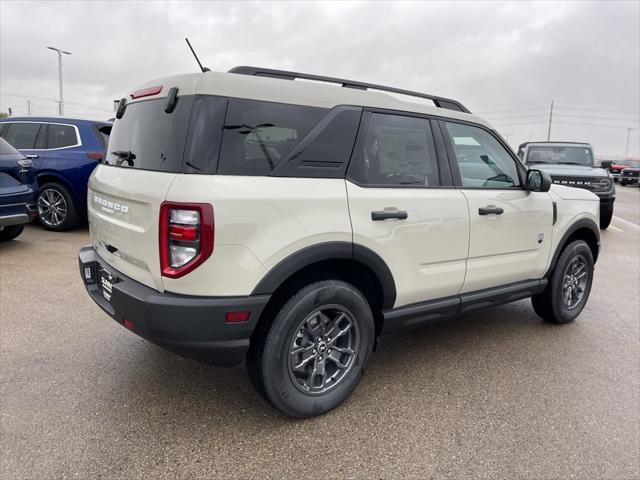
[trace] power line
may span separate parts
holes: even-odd
[[[610,128],[628,129],[630,127],[624,126],[602,125],[585,123],[569,122],[557,121],[556,123],[568,125],[572,125],[589,126],[593,127]]]

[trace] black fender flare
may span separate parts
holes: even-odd
[[[251,295],[260,295],[273,294],[277,289],[281,285],[294,274],[306,267],[319,262],[329,260],[350,260],[360,263],[372,271],[381,285],[383,294],[383,309],[392,309],[396,298],[396,288],[392,273],[387,265],[379,255],[370,249],[361,245],[348,242],[326,242],[303,248],[282,260],[267,273],[253,290]]]
[[[596,255],[594,255],[594,264],[598,256],[600,250],[601,240],[599,226],[592,219],[583,218],[572,224],[563,235],[558,243],[550,264],[544,276],[546,279],[553,271],[559,257],[562,252],[562,248],[570,237],[579,230],[585,228],[591,231],[594,235],[597,241],[597,248]]]

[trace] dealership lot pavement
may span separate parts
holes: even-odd
[[[619,186],[613,227],[603,233],[603,247],[589,304],[577,322],[564,326],[546,325],[535,316],[528,300],[479,312],[415,331],[384,338],[361,385],[343,406],[320,418],[304,421],[288,419],[266,405],[251,388],[243,367],[227,369],[209,367],[180,358],[142,340],[110,320],[86,295],[77,270],[76,251],[89,240],[86,229],[56,235],[33,225],[18,240],[0,246],[0,479],[94,478],[389,478],[402,476],[420,478],[640,478],[640,188]]]

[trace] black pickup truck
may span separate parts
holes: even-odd
[[[615,197],[614,179],[606,169],[596,166],[592,147],[589,143],[566,142],[556,141],[554,142],[527,142],[520,145],[518,151],[518,155],[525,164],[547,172],[555,183],[573,187],[588,189],[600,198],[600,229],[606,229],[612,220]]]

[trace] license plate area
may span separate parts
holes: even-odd
[[[117,276],[109,271],[101,265],[99,265],[98,270],[98,287],[106,301],[110,303],[111,301],[113,290],[113,285],[121,281]]]

